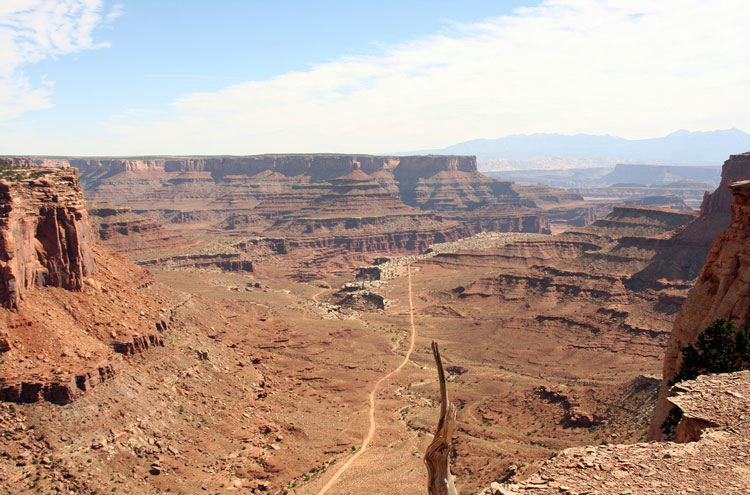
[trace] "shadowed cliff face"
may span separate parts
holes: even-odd
[[[710,249],[706,263],[687,299],[676,319],[666,352],[663,371],[663,377],[658,404],[652,424],[650,434],[652,438],[659,438],[661,434],[661,426],[671,406],[667,401],[669,382],[678,372],[682,362],[681,349],[696,342],[697,338],[712,322],[721,317],[729,319],[742,329],[750,323],[750,181],[743,181],[732,184],[729,188],[735,197],[731,207],[731,224],[714,241]]]
[[[92,236],[84,201],[75,169],[63,169],[30,169],[6,170],[5,175],[0,175],[0,300],[5,307],[15,308],[26,290],[35,286],[52,286],[75,290],[81,290],[84,278],[93,273],[95,266],[91,249]]]
[[[651,264],[637,276],[652,280],[663,278],[670,280],[691,280],[697,276],[706,258],[712,241],[729,225],[732,194],[728,186],[733,182],[750,179],[750,152],[732,156],[724,163],[722,170],[722,178],[720,186],[711,194],[706,193],[697,218],[669,240],[669,244]]]

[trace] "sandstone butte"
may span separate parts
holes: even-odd
[[[482,493],[490,495],[579,493],[598,494],[731,493],[747,493],[750,486],[750,473],[747,468],[750,457],[750,371],[702,376],[695,380],[678,383],[670,388],[667,384],[679,369],[681,348],[696,341],[697,337],[711,322],[720,317],[729,318],[741,327],[750,322],[750,185],[747,180],[730,184],[729,188],[734,196],[729,225],[713,242],[704,267],[675,321],[664,362],[664,374],[651,431],[652,438],[660,438],[660,426],[670,408],[677,405],[684,414],[677,428],[676,443],[662,442],[598,446],[567,449],[550,459],[539,471],[523,482],[507,484],[494,483]],[[732,157],[732,161],[747,160],[749,154]],[[725,190],[715,194],[712,203],[725,196]]]

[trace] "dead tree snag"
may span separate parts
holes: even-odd
[[[441,401],[440,416],[436,432],[433,441],[427,448],[424,459],[428,473],[428,494],[433,495],[458,495],[450,469],[449,457],[452,438],[455,427],[457,410],[455,406],[448,401],[445,376],[437,343],[433,341],[432,346],[433,353],[437,368],[441,395]]]

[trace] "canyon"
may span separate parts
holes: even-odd
[[[730,223],[713,242],[704,266],[674,322],[663,363],[663,376],[649,435],[653,439],[663,439],[662,424],[673,407],[681,413],[673,442],[656,442],[567,449],[546,462],[538,473],[519,483],[493,483],[483,495],[509,495],[525,493],[625,493],[640,494],[681,493],[745,493],[750,483],[746,459],[749,455],[747,415],[750,410],[750,370],[703,375],[691,380],[673,383],[683,358],[680,350],[695,343],[711,322],[724,317],[743,329],[750,323],[750,284],[748,280],[747,238],[750,231],[750,179],[728,183],[733,198]],[[727,190],[720,189],[705,201],[701,213],[702,217],[719,213],[710,206],[726,200]],[[750,154],[733,156],[725,165],[725,180],[750,158]],[[686,231],[701,224],[696,222],[685,227]]]
[[[359,448],[369,423],[368,396],[373,396],[375,429],[370,443],[327,493],[349,493],[378,485],[380,493],[421,493],[425,487],[421,455],[431,439],[439,399],[429,343],[439,342],[448,373],[448,388],[459,410],[453,466],[460,491],[474,494],[498,480],[512,483],[492,490],[557,489],[572,483],[542,484],[546,476],[564,477],[567,464],[592,462],[623,470],[623,459],[663,459],[665,446],[639,447],[664,399],[684,407],[686,421],[718,423],[683,397],[722,395],[723,382],[699,380],[669,398],[660,379],[665,357],[696,336],[683,314],[698,290],[712,315],[726,310],[738,318],[746,316],[744,261],[745,185],[728,186],[750,175],[750,154],[732,156],[724,165],[722,184],[693,212],[672,196],[655,201],[587,201],[577,193],[541,185],[523,186],[481,175],[472,156],[378,157],[363,155],[285,155],[119,159],[8,159],[11,173],[0,181],[6,207],[2,213],[3,321],[0,337],[0,426],[9,442],[0,455],[3,490],[41,493],[118,491],[136,493],[318,493]],[[723,436],[713,434],[705,452],[726,452]],[[416,329],[415,346],[406,362],[410,314]],[[706,303],[706,294],[738,294],[724,303]],[[376,389],[371,387],[397,367],[401,369]],[[585,447],[606,442],[627,446]],[[727,378],[745,384],[745,375]]]
[[[415,254],[432,244],[453,241],[487,231],[544,233],[563,230],[569,226],[584,226],[610,212],[619,199],[586,202],[580,195],[542,185],[524,186],[490,178],[478,172],[475,157],[456,156],[281,155],[260,155],[241,157],[150,157],[127,159],[26,158],[21,162],[36,166],[76,166],[88,199],[103,213],[119,208],[129,208],[128,215],[134,222],[132,236],[102,232],[101,241],[121,252],[128,252],[127,239],[132,239],[139,261],[151,266],[166,264],[188,267],[194,257],[197,264],[209,266],[211,254],[222,255],[216,262],[225,265],[230,257],[235,266],[245,266],[274,252],[284,254],[295,249],[300,277],[313,277],[315,267],[330,263],[333,269],[351,269],[382,254]],[[188,236],[193,243],[169,243],[191,248],[175,257],[159,252],[160,239],[143,239],[155,233],[133,215],[145,216],[162,225],[170,235]],[[626,198],[629,203],[686,208],[685,204],[675,195]],[[126,229],[123,213],[118,220],[120,230]],[[159,233],[162,241],[168,233]],[[218,247],[216,237],[223,239]]]

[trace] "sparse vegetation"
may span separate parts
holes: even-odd
[[[712,323],[699,337],[695,345],[689,345],[682,349],[683,361],[680,371],[670,382],[670,386],[681,381],[694,379],[701,375],[711,373],[728,373],[750,368],[750,327],[740,331],[734,323],[724,318],[720,318]]]
[[[683,360],[679,373],[669,382],[670,386],[682,381],[694,379],[703,374],[716,373],[730,373],[750,368],[750,327],[741,330],[737,328],[735,324],[725,318],[720,318],[713,322],[698,338],[697,343],[682,348]],[[682,412],[676,405],[670,411],[668,416],[662,424],[662,429],[668,437],[673,437],[677,425],[682,417]]]
[[[41,170],[32,170],[24,168],[5,166],[0,168],[0,179],[15,182],[27,179],[35,179],[44,176],[48,172]]]

